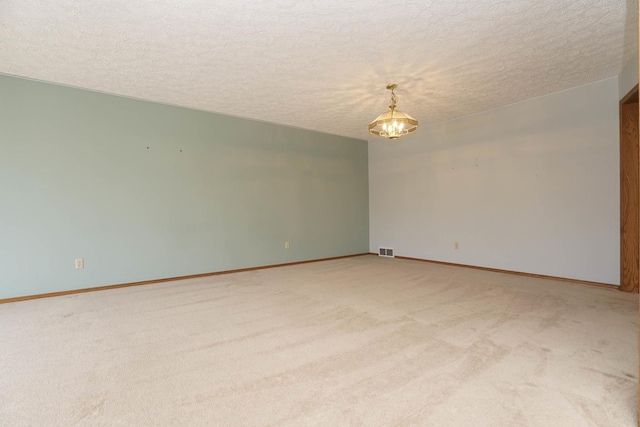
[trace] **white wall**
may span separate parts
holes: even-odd
[[[625,28],[623,45],[627,48],[631,47],[636,54],[628,60],[618,76],[619,82],[619,99],[621,99],[638,84],[638,0],[626,0],[627,8],[625,20]]]
[[[618,78],[609,79],[433,126],[419,128],[416,134],[394,141],[375,139],[369,140],[370,249],[375,252],[381,246],[394,247],[398,255],[615,284],[619,284],[619,183]],[[453,249],[456,240],[460,245],[458,250]]]
[[[638,57],[637,53],[632,59],[627,62],[618,77],[619,95],[620,100],[638,84]]]

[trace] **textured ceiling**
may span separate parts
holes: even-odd
[[[398,83],[398,106],[425,125],[444,121],[617,75],[637,50],[637,0],[464,0],[351,0],[276,0],[254,1],[167,0],[161,1],[0,0],[0,72],[117,94],[354,137],[368,139],[367,124],[388,107],[387,83]]]

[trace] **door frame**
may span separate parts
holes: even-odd
[[[628,172],[623,168],[631,166],[629,162],[623,162],[622,152],[623,150],[622,145],[627,141],[623,123],[623,106],[631,104],[638,104],[639,98],[639,85],[636,85],[633,89],[626,94],[619,102],[620,130],[620,221],[620,283],[619,290],[629,292],[638,292],[638,283],[628,283],[628,280],[625,280],[624,272],[625,252],[626,246],[622,240],[623,234],[622,225],[630,220],[638,221],[638,218],[632,218],[629,212],[625,211],[623,201],[626,196],[622,193],[625,188],[622,184],[623,178]],[[640,276],[640,262],[636,262],[632,267],[636,277]],[[634,184],[631,188],[631,191],[640,189],[640,182],[638,182],[638,177],[634,177]],[[636,248],[636,252],[640,253],[640,248]]]

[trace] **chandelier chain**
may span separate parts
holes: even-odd
[[[392,109],[392,110],[395,109],[397,103],[397,99],[395,93],[394,94],[394,89],[391,89],[391,105],[388,107]]]

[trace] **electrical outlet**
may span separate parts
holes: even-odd
[[[290,244],[287,240],[285,243],[285,249],[290,249]]]
[[[458,250],[459,248],[459,242],[455,241],[457,242],[454,242],[454,249]]]
[[[83,269],[84,267],[84,262],[83,258],[78,258],[80,259],[75,259],[75,269]]]

